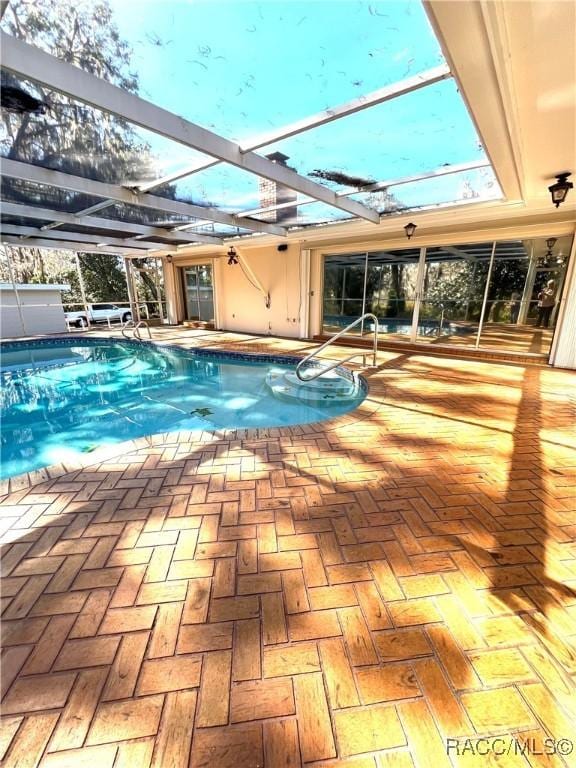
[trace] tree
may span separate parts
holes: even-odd
[[[44,114],[18,114],[2,109],[0,149],[3,156],[98,180],[116,183],[154,178],[153,160],[149,145],[141,140],[134,126],[122,119],[77,102],[40,86],[23,85],[12,75],[3,73],[3,82],[22,87],[47,105]],[[138,77],[131,69],[131,47],[120,37],[108,0],[77,0],[12,0],[3,18],[2,25],[7,32],[132,93],[138,92]],[[91,253],[80,255],[88,301],[127,300],[127,291],[121,257]],[[100,200],[89,196],[4,177],[1,184],[4,200],[76,212]],[[48,272],[45,265],[51,252],[45,249],[11,248],[8,252],[20,280],[26,282],[43,282]],[[137,283],[146,301],[157,300],[156,279],[145,271],[136,271]],[[116,212],[125,220],[146,222],[149,214],[136,207],[116,204]],[[75,299],[80,296],[73,261],[58,274],[67,275],[74,288]],[[169,197],[174,197],[174,186],[166,185],[159,193]],[[144,258],[134,261],[137,268],[146,270],[148,259]],[[13,220],[18,225],[28,221]]]
[[[139,180],[152,172],[149,148],[139,138],[133,126],[121,119],[72,100],[61,94],[36,85],[35,94],[47,105],[44,114],[20,114],[3,110],[2,115],[4,133],[2,148],[4,156],[69,172],[84,174],[103,181],[124,181],[137,175]],[[7,32],[130,92],[138,92],[138,78],[130,69],[131,49],[120,37],[107,0],[93,3],[85,0],[73,3],[66,0],[12,0],[1,23]],[[3,75],[28,91],[32,86],[23,86],[12,75]]]
[[[23,248],[4,244],[0,249],[0,281],[9,283],[11,279],[8,264],[9,259],[16,283],[69,283],[70,272],[74,270],[74,255],[68,250],[45,250],[37,248]]]
[[[122,258],[115,255],[95,253],[79,254],[79,261],[88,302],[128,302],[128,295],[125,272],[122,267]]]

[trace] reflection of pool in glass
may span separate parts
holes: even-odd
[[[189,351],[136,342],[120,342],[102,339],[53,339],[49,341],[4,343],[1,347],[2,470],[0,476],[7,477],[48,465],[86,457],[96,448],[151,434],[178,430],[277,427],[316,422],[339,416],[357,407],[365,397],[366,387],[341,368],[340,375],[313,388],[294,385],[292,373],[298,358],[248,355],[200,350]]]
[[[475,328],[448,321],[443,322],[441,333],[439,333],[439,320],[423,320],[418,323],[417,336],[428,336],[432,337],[454,335],[467,335],[475,332]],[[410,336],[412,328],[411,322],[405,319],[391,318],[379,318],[378,325],[378,332]],[[324,327],[344,328],[354,321],[357,317],[336,315],[337,316],[324,316]],[[374,330],[374,323],[367,322],[364,327],[365,332]],[[350,333],[359,333],[359,325]]]

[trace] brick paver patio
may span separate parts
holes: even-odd
[[[2,500],[2,729],[0,755],[9,768],[55,767],[132,768],[343,766],[351,768],[574,765],[576,750],[576,604],[574,374],[543,368],[481,363],[381,352],[379,369],[367,372],[371,413],[352,422],[313,427],[159,436],[140,449],[31,485],[15,483]],[[300,349],[299,342],[247,339],[245,348]],[[575,754],[550,755],[546,738],[574,740]],[[180,340],[227,345],[226,337],[182,333]]]

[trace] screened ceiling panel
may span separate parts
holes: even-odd
[[[224,224],[213,222],[207,222],[187,229],[180,234],[190,234],[191,236],[195,232],[201,234],[218,236],[219,237],[230,237],[242,235],[250,235],[254,234],[252,231],[241,227],[236,227]]]
[[[265,197],[262,185],[269,183],[253,174],[230,165],[221,163],[215,166],[154,190],[155,195],[208,207],[216,207],[228,213],[233,213],[261,206],[261,202]]]
[[[351,197],[377,210],[382,214],[446,204],[477,201],[502,198],[502,194],[492,169],[488,167],[424,179],[419,181],[396,185],[375,192],[354,194]]]
[[[48,220],[41,220],[24,216],[20,216],[8,215],[2,212],[1,217],[1,224],[4,225],[39,228],[51,222]]]
[[[446,164],[452,165],[486,159],[475,128],[463,104],[454,82],[450,79],[418,90],[310,130],[302,134],[276,143],[266,148],[266,154],[279,152],[288,158],[286,162],[298,172],[339,191],[345,191],[375,182],[418,174]]]
[[[55,210],[61,212],[76,213],[103,200],[101,198],[61,189],[57,187],[20,180],[2,176],[1,181],[1,193],[3,201],[20,204],[26,206],[38,207]]]
[[[245,211],[255,220],[279,224],[286,227],[345,220],[354,218],[352,214],[332,206],[319,202],[311,202],[301,206],[302,196],[284,186],[267,180],[229,165],[220,164],[171,184],[170,189],[160,188],[154,190],[154,194],[160,196],[167,192],[171,198],[208,207],[215,207],[231,214],[241,214]],[[293,203],[277,210],[251,213],[260,209]]]
[[[128,232],[122,229],[121,223],[119,223],[118,228],[113,230],[105,229],[88,225],[83,223],[84,224],[73,225],[63,224],[58,227],[58,232],[80,233],[90,235],[104,239],[113,238],[134,238],[134,233]],[[152,236],[146,235],[145,240],[153,240]]]
[[[182,167],[208,162],[208,156],[102,111],[30,82],[19,80],[8,73],[3,73],[3,85],[21,89],[43,102],[45,106],[43,114],[30,113],[22,114],[4,110],[0,124],[0,156],[99,181],[133,186],[154,181]]]
[[[171,0],[156,3],[145,0],[110,0],[111,15],[104,23],[118,32],[116,40],[104,34],[95,3],[80,4],[81,26],[86,37],[93,42],[91,55],[66,57],[73,63],[131,91],[138,87],[142,95],[169,110],[232,139],[241,140],[313,114],[438,64],[443,58],[421,3],[374,0],[344,0],[335,3],[295,1],[271,2],[240,2],[229,0],[186,2]],[[72,25],[70,3],[39,0],[34,4],[41,9],[51,6],[55,25],[39,30],[30,23],[25,3],[6,11],[1,28],[61,58],[63,53],[59,30]],[[114,62],[114,66],[107,66],[105,60]]]
[[[498,198],[502,194],[490,168],[397,185],[375,192],[355,192],[371,183],[423,174],[440,167],[487,160],[477,133],[452,79],[445,80],[261,147],[261,135],[280,134],[292,123],[361,98],[373,92],[446,63],[422,5],[418,0],[348,0],[255,2],[234,0],[163,0],[110,0],[103,4],[65,0],[22,0],[8,4],[0,26],[9,34],[171,112],[246,147],[259,145],[256,152],[341,195],[341,204],[358,203],[382,213]],[[39,108],[27,111],[1,110],[0,156],[89,179],[144,190],[166,199],[220,209],[223,213],[241,215],[246,211],[255,221],[295,228],[353,220],[354,214],[323,202],[306,200],[303,195],[110,114],[8,73],[1,83],[38,101]],[[120,222],[144,224],[169,228],[192,223],[197,233],[225,236],[249,235],[251,230],[112,201],[94,215]],[[103,198],[5,178],[1,187],[7,201],[74,213],[104,202]],[[370,220],[373,211],[360,211]],[[85,221],[75,231],[84,232]]]
[[[272,222],[282,226],[291,227],[311,226],[315,224],[322,224],[350,220],[354,218],[352,214],[325,204],[320,202],[313,202],[313,203],[300,206],[296,205],[276,210],[253,215],[256,219]]]
[[[122,221],[129,223],[157,226],[169,228],[193,222],[192,217],[181,216],[177,214],[173,214],[151,208],[125,204],[119,202],[111,205],[97,212],[95,215],[104,218]]]

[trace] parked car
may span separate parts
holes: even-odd
[[[129,307],[119,307],[114,304],[88,304],[88,313],[84,310],[65,313],[66,322],[77,327],[87,327],[89,323],[118,322],[124,323],[132,319],[132,313]]]

